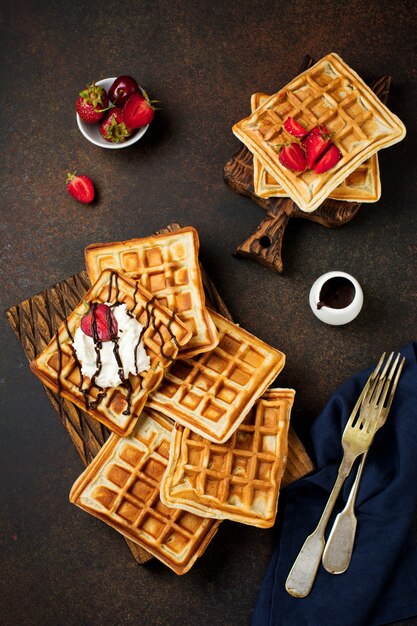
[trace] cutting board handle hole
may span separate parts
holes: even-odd
[[[267,248],[271,246],[272,242],[272,240],[270,236],[264,235],[259,239],[259,243],[262,248]]]

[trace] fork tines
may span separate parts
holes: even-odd
[[[395,356],[393,351],[388,357],[381,373],[377,374],[362,402],[360,418],[363,418],[364,423],[363,426],[370,432],[382,426],[389,411],[403,367],[406,359],[399,353]],[[380,366],[382,356],[379,363]]]

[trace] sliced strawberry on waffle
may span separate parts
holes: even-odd
[[[284,146],[281,150],[279,156],[279,160],[282,165],[291,170],[299,172],[305,171],[306,163],[305,155],[301,147],[298,143],[293,142],[293,143]]]
[[[302,144],[306,152],[306,160],[308,169],[313,169],[315,164],[323,153],[328,149],[332,142],[330,134],[325,125],[318,125],[314,127],[302,141]]]
[[[301,139],[305,137],[308,133],[308,131],[292,117],[288,117],[284,123],[284,128],[286,132],[296,137]]]
[[[332,143],[327,150],[319,159],[315,164],[313,169],[316,174],[321,174],[334,167],[338,163],[342,156],[340,150]]]

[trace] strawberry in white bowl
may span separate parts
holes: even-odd
[[[82,119],[77,111],[76,118],[79,129],[87,140],[100,147],[110,149],[118,149],[130,146],[138,141],[146,132],[149,126],[149,122],[134,127],[128,126],[122,118],[122,109],[132,97],[136,95],[147,101],[149,100],[146,94],[133,78],[128,76],[121,76],[103,79],[94,83],[95,87],[104,90],[106,96],[102,95],[103,102],[109,102],[106,110],[102,112],[101,104],[97,117],[100,113],[100,119],[95,122],[88,122]],[[152,120],[153,118],[153,103],[149,102],[152,108]]]

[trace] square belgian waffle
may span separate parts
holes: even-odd
[[[138,283],[122,276],[111,270],[105,270],[84,297],[84,298],[59,328],[54,337],[46,347],[31,364],[31,370],[41,379],[43,383],[84,410],[121,436],[127,435],[133,428],[142,410],[149,392],[159,384],[163,376],[164,371],[177,355],[179,347],[188,342],[192,334],[181,321]],[[103,389],[92,384],[89,378],[82,375],[72,344],[75,333],[86,310],[85,303],[123,303],[145,328],[142,339],[147,354],[151,361],[150,369],[135,375],[130,375],[128,383],[114,388]]]
[[[303,211],[311,212],[318,208],[331,193],[338,186],[362,164],[380,149],[385,148],[403,139],[406,133],[404,125],[378,98],[357,74],[337,55],[332,53],[298,76],[277,93],[273,95],[251,115],[233,126],[233,132],[260,161],[274,179],[282,186],[286,193]],[[332,142],[341,150],[342,157],[336,166],[321,174],[316,174],[311,170],[293,172],[279,162],[279,153],[281,145],[288,142],[288,135],[282,126],[288,117],[293,117],[308,130],[319,124],[325,124],[332,136]]]
[[[140,545],[180,575],[187,572],[205,549],[218,529],[219,521],[198,516],[188,512],[165,506],[160,499],[160,483],[167,465],[173,425],[170,420],[146,408],[130,435],[122,439],[113,433],[93,461],[73,485],[70,494],[70,501],[110,525],[126,537]]]
[[[329,198],[351,202],[375,202],[380,198],[381,192],[381,186],[379,172],[379,165],[378,156],[375,154],[364,162],[330,193]],[[263,166],[257,157],[253,157],[254,179],[254,190],[257,195],[264,198],[277,197],[286,197],[286,193],[280,184],[269,173]],[[251,101],[251,107],[252,113],[267,100],[271,96],[261,93],[252,94]]]
[[[289,420],[295,392],[289,389],[270,389],[264,393],[229,440],[222,444],[214,444],[180,425],[175,426],[171,444],[169,462],[161,484],[161,499],[167,505],[187,510],[196,514],[219,519],[228,519],[264,528],[271,527],[275,521],[281,479],[285,469],[287,454]]]
[[[199,241],[197,230],[191,227],[186,227],[171,233],[151,236],[122,242],[90,245],[85,250],[86,269],[93,283],[104,269],[111,268],[131,278],[140,279],[141,283],[148,291],[157,296],[158,300],[171,310],[176,312],[178,316],[193,333],[191,340],[179,351],[182,356],[189,357],[212,350],[218,344],[218,334],[205,306],[205,297],[198,259]]]
[[[257,399],[269,386],[285,365],[285,355],[213,311],[210,312],[220,338],[219,344],[212,352],[199,355],[190,359],[177,359],[165,374],[161,384],[148,397],[148,405],[210,440],[216,442],[225,442],[238,427]]]

